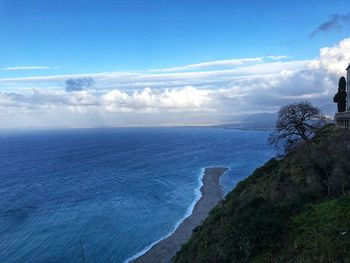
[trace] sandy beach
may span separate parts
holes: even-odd
[[[200,188],[202,196],[196,204],[191,215],[184,220],[172,235],[161,241],[152,247],[147,253],[130,262],[141,263],[139,262],[156,263],[165,263],[170,261],[170,260],[181,247],[181,245],[187,241],[190,237],[194,228],[201,224],[201,223],[207,216],[209,212],[223,197],[223,191],[222,187],[219,183],[220,176],[229,169],[228,168],[222,167],[212,167],[207,169],[206,167],[203,178],[203,186]]]

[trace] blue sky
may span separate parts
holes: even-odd
[[[319,33],[313,37],[309,35],[334,14],[346,14],[350,11],[348,1],[331,1],[327,0],[307,1],[225,1],[221,0],[211,1],[200,0],[196,1],[180,0],[122,0],[107,1],[103,0],[62,0],[58,1],[48,0],[0,0],[0,20],[2,25],[0,29],[0,68],[27,66],[53,67],[49,70],[1,71],[1,77],[15,77],[39,75],[151,69],[183,65],[222,59],[271,55],[284,55],[299,59],[310,59],[316,57],[321,47],[334,44],[349,35],[350,26]]]
[[[308,99],[331,117],[336,107],[332,100],[340,76],[345,74],[345,67],[350,63],[350,8],[348,0],[268,1],[176,0],[113,0],[0,0],[0,128],[33,127],[79,127],[153,125],[204,125],[237,121],[247,114],[274,113],[284,104]]]

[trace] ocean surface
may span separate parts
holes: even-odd
[[[220,179],[226,192],[230,191],[237,183],[274,155],[273,151],[267,143],[268,132],[260,131],[245,131],[217,128],[111,128],[109,129],[85,129],[0,132],[0,262],[82,262],[82,247],[87,262],[123,262],[148,248],[153,243],[171,233],[179,222],[190,213],[195,201],[199,198],[199,187],[203,168],[210,166],[225,166],[231,169]]]

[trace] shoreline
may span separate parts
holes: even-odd
[[[224,192],[222,187],[219,182],[220,178],[230,168],[224,167],[206,167],[202,176],[200,191],[201,195],[199,199],[195,204],[191,214],[182,221],[173,233],[153,245],[143,254],[136,258],[132,258],[126,262],[141,263],[142,262],[162,263],[169,262],[171,259],[181,247],[191,237],[193,229],[202,223],[202,222],[207,216],[210,210],[217,205],[219,201],[223,199]]]

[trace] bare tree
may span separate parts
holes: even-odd
[[[276,127],[274,132],[270,134],[269,141],[272,144],[278,149],[288,152],[292,149],[297,145],[303,142],[308,142],[309,140],[319,128],[323,126],[325,122],[325,119],[318,108],[314,107],[310,102],[305,101],[305,102],[294,103],[281,107],[278,113],[278,118],[276,123]]]

